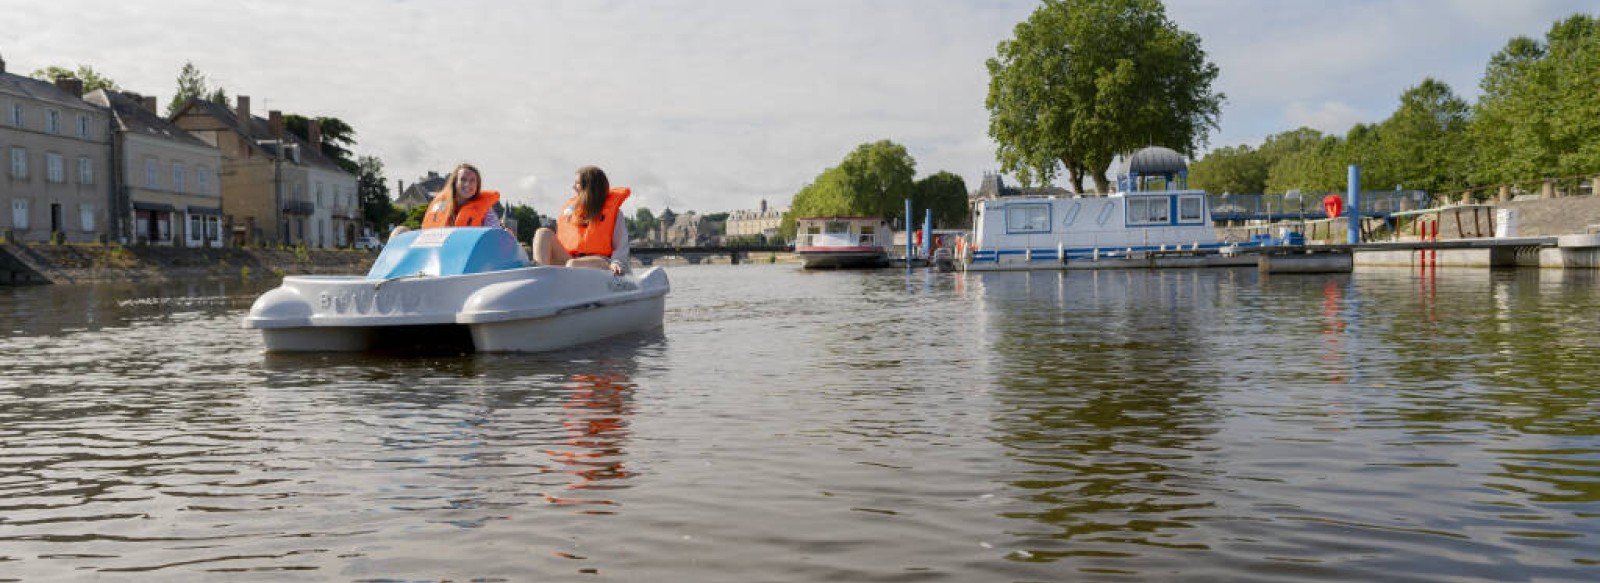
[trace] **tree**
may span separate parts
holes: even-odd
[[[352,160],[353,153],[347,148],[356,144],[354,129],[344,121],[331,117],[316,117],[319,123],[322,142],[320,149],[321,154],[333,160],[346,171],[354,174],[359,171],[359,163]],[[310,138],[309,133],[310,118],[297,114],[284,115],[284,128],[309,143]]]
[[[532,206],[524,204],[514,204],[509,209],[509,214],[516,223],[516,238],[520,241],[531,241],[534,234],[540,226],[540,219],[538,214]]]
[[[358,162],[357,183],[359,200],[363,210],[363,219],[367,226],[375,230],[384,229],[387,225],[401,223],[405,217],[393,206],[383,168],[382,160],[372,156],[362,156]]]
[[[904,147],[887,140],[859,145],[837,166],[826,169],[796,194],[780,225],[780,234],[791,240],[795,229],[795,220],[802,217],[846,215],[876,216],[892,221],[903,218],[905,200],[913,195],[915,163]]]
[[[1025,185],[1048,182],[1063,168],[1073,187],[1082,192],[1084,176],[1092,178],[1099,193],[1109,192],[1110,185],[1103,172],[1117,155],[1156,142],[1191,156],[1217,123],[1223,96],[1210,90],[1219,68],[1208,62],[1196,35],[1179,29],[1166,16],[1160,0],[1046,0],[1026,21],[1015,26],[1015,38],[999,43],[996,57],[986,61],[991,80],[985,104],[990,113],[989,135],[998,142],[997,157],[1005,171],[1016,174]]]
[[[1215,193],[1261,193],[1266,191],[1266,182],[1272,161],[1264,154],[1246,145],[1235,147],[1224,147],[1213,150],[1204,157],[1191,164],[1189,170],[1189,183],[1191,187]]]
[[[33,71],[30,76],[36,79],[51,81],[63,77],[77,78],[83,81],[85,93],[100,90],[115,91],[120,89],[115,81],[103,75],[88,65],[80,65],[74,70],[58,66],[51,66]]]
[[[188,100],[196,98],[204,99],[224,105],[228,104],[228,98],[224,89],[220,87],[212,88],[208,85],[207,77],[191,62],[186,62],[177,79],[177,90],[167,108],[168,117],[177,112]]]
[[[648,208],[641,207],[636,210],[634,217],[628,219],[628,229],[631,237],[638,238],[649,238],[654,231],[660,226],[661,222]]]
[[[941,171],[914,182],[912,197],[914,212],[919,212],[923,209],[932,209],[934,225],[949,228],[966,228],[969,222],[968,194],[963,178],[948,171]],[[918,222],[919,217],[912,217],[912,223]]]
[[[1456,96],[1447,84],[1427,77],[1421,84],[1406,91],[1396,112],[1379,125],[1378,152],[1383,159],[1378,167],[1388,174],[1385,182],[1370,182],[1374,187],[1385,186],[1389,181],[1429,192],[1438,192],[1466,188],[1469,183],[1471,149],[1467,132],[1470,116],[1470,107],[1465,101]]]

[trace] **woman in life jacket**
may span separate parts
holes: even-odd
[[[620,207],[632,192],[627,187],[611,188],[604,172],[596,166],[585,166],[577,171],[573,186],[574,196],[565,203],[556,218],[556,229],[542,228],[536,232],[531,243],[534,259],[541,265],[608,269],[619,276],[627,270],[629,254],[629,233]]]
[[[477,227],[504,228],[494,208],[500,197],[500,192],[481,189],[481,174],[477,168],[467,163],[460,163],[448,176],[445,184],[429,204],[421,223],[421,229],[444,227]],[[391,237],[410,230],[403,225],[392,230]]]

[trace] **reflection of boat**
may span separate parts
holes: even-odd
[[[888,248],[892,240],[892,231],[888,223],[877,217],[832,216],[828,217],[810,217],[797,219],[797,235],[795,250],[805,268],[836,268],[883,267],[889,264]]]
[[[262,330],[268,351],[342,351],[393,350],[460,345],[480,351],[532,352],[554,350],[661,325],[669,282],[662,268],[651,268],[638,275],[615,276],[605,270],[559,267],[532,267],[512,236],[501,229],[449,228],[407,232],[393,237],[366,276],[286,276],[281,286],[257,298],[242,326]]]

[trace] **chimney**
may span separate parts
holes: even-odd
[[[78,98],[82,98],[84,85],[82,80],[72,77],[63,76],[55,78],[55,85],[60,89],[69,93]]]
[[[237,109],[236,113],[238,121],[242,128],[248,133],[251,128],[251,122],[250,97],[241,95],[237,97]]]
[[[280,139],[284,138],[284,125],[281,111],[272,109],[269,113],[269,126],[273,137]]]
[[[6,70],[5,69],[5,62],[2,55],[1,57],[0,55],[0,74],[5,74]]]
[[[319,119],[310,119],[308,122],[308,138],[310,143],[315,151],[320,153],[322,150],[322,144],[321,123]]]
[[[151,95],[147,96],[142,96],[141,100],[143,107],[152,113],[157,113],[157,100],[156,96]]]

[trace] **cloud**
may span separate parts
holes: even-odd
[[[1341,102],[1325,102],[1310,104],[1303,102],[1289,103],[1283,117],[1286,130],[1302,127],[1309,127],[1327,134],[1342,135],[1355,125],[1371,118],[1369,114],[1364,113],[1349,105]]]
[[[538,177],[565,177],[583,164],[601,165],[617,184],[635,187],[629,205],[711,212],[786,205],[793,193],[862,143],[890,138],[914,153],[920,176],[947,169],[975,188],[983,173],[997,169],[983,104],[988,82],[984,61],[1039,4],[1036,0],[808,0],[804,1],[680,0],[633,2],[462,0],[454,3],[347,0],[332,5],[308,0],[250,3],[189,0],[34,2],[3,0],[0,37],[8,68],[24,72],[54,64],[89,64],[129,89],[169,99],[178,70],[189,60],[233,96],[250,95],[257,109],[339,117],[357,129],[356,153],[382,158],[389,179],[410,181],[468,160],[484,170],[485,184],[543,209],[564,203],[566,189],[539,183]],[[1470,98],[1488,57],[1515,34],[1541,36],[1554,20],[1593,6],[1582,0],[1357,0],[1335,3],[1252,0],[1168,0],[1168,15],[1182,28],[1196,33],[1222,73],[1217,88],[1229,96],[1214,144],[1233,145],[1305,124],[1329,131],[1387,117],[1404,89],[1434,76]]]

